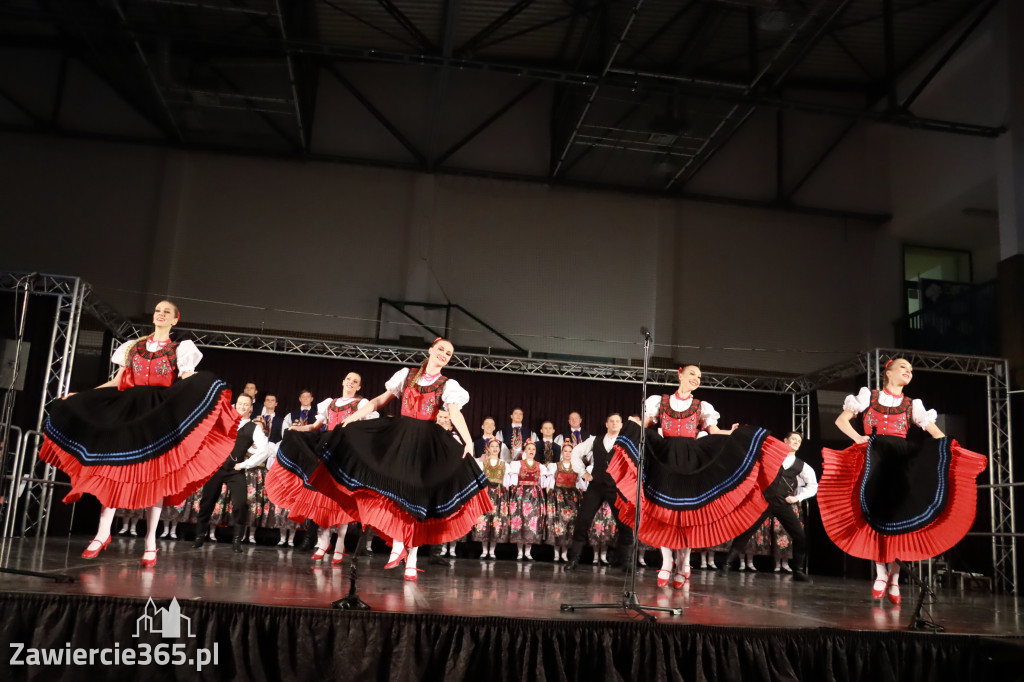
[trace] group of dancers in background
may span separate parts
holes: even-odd
[[[734,424],[725,430],[713,405],[694,396],[701,383],[701,369],[693,364],[679,367],[677,391],[648,398],[642,416],[608,415],[603,434],[563,441],[557,463],[537,461],[538,444],[519,435],[520,456],[511,462],[501,456],[508,443],[485,431],[483,456],[478,459],[462,410],[471,397],[461,385],[441,374],[455,350],[447,339],[433,341],[421,366],[397,371],[376,398],[361,398],[358,374],[347,375],[340,397],[322,402],[312,423],[298,424],[284,430],[265,481],[266,497],[295,524],[310,520],[320,526],[316,559],[327,555],[331,530],[354,522],[374,531],[392,547],[385,569],[403,566],[405,580],[416,580],[418,547],[451,543],[467,536],[480,541],[487,556],[505,539],[520,544],[524,559],[535,542],[553,543],[568,572],[576,569],[595,518],[604,508],[611,518],[619,558],[630,555],[635,540],[662,552],[657,585],[681,587],[690,575],[690,548],[730,548],[720,572],[725,572],[768,519],[775,519],[791,538],[793,580],[805,581],[806,538],[793,506],[815,494],[813,471],[797,457],[799,433],[778,441],[762,427]],[[169,334],[181,317],[175,304],[162,300],[153,311],[154,334],[121,345],[112,360],[122,367],[110,382],[52,404],[40,456],[72,479],[68,503],[89,492],[102,502],[99,529],[82,556],[95,557],[109,544],[111,524],[117,509],[147,510],[144,566],[156,565],[156,530],[163,508],[183,505],[191,495],[199,493],[197,545],[201,545],[224,484],[233,500],[246,500],[246,471],[263,465],[275,453],[262,424],[252,420],[252,396],[240,393],[232,406],[228,386],[210,374],[195,371],[202,355],[191,341],[176,342]],[[823,476],[816,490],[826,533],[843,551],[877,563],[871,596],[899,604],[899,562],[931,558],[955,545],[972,526],[976,508],[976,480],[988,458],[966,450],[935,427],[936,413],[902,393],[913,377],[908,361],[895,357],[885,365],[885,388],[849,396],[836,424],[855,443],[843,451],[823,450]],[[933,436],[919,445],[905,439],[914,424]],[[379,411],[395,398],[401,402],[399,417],[379,417]],[[247,505],[234,518],[236,547],[241,543]],[[638,539],[633,530],[638,485],[642,503]],[[646,453],[643,480],[636,477],[641,445]],[[864,434],[851,425],[856,415],[862,415]]]

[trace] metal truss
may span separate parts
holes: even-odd
[[[47,415],[47,404],[68,393],[84,300],[92,288],[79,278],[57,275],[0,271],[0,291],[15,291],[18,281],[29,280],[29,294],[56,296],[56,307],[47,358],[47,368],[42,387],[40,402],[34,431],[41,431]],[[48,529],[56,469],[48,464],[38,462],[37,458],[39,439],[35,439],[31,452],[26,457],[27,465],[18,467],[14,474],[29,478],[25,500],[26,510],[21,523],[21,535],[34,531],[39,536],[45,536]]]
[[[703,374],[703,386],[707,388],[790,395],[793,401],[792,428],[810,438],[811,393],[844,378],[867,375],[867,385],[878,386],[887,358],[904,357],[920,370],[986,377],[989,421],[991,533],[995,588],[1001,591],[1017,593],[1016,529],[1014,515],[1011,415],[1008,364],[1005,359],[878,348],[829,367],[796,378],[720,372]],[[81,313],[84,308],[106,326],[118,341],[138,337],[147,331],[119,316],[114,310],[91,295],[91,287],[77,278],[35,274],[33,293],[58,296],[58,302],[37,429],[43,425],[46,404],[67,391]],[[203,329],[182,329],[201,347],[287,355],[296,355],[406,365],[417,363],[423,359],[424,350],[355,342]],[[577,360],[507,356],[461,352],[453,358],[450,367],[472,371],[632,383],[643,381],[643,367]],[[47,533],[55,470],[50,466],[31,482],[23,532],[37,529],[41,535]],[[648,371],[648,384],[676,385],[676,370],[659,368]],[[0,271],[0,291],[14,291],[25,274]],[[33,447],[32,466],[37,462]]]
[[[986,375],[986,383],[988,402],[990,464],[989,468],[992,539],[992,554],[994,570],[994,582],[998,589],[1017,592],[1017,564],[1014,490],[1015,486],[1012,453],[1012,432],[1009,383],[1009,364],[1003,359],[995,371]]]
[[[366,361],[393,364],[417,364],[424,358],[425,350],[381,345],[235,332],[180,328],[178,333],[189,333],[198,346],[224,349]],[[570,360],[520,357],[460,352],[450,362],[449,367],[474,371],[596,380],[631,383],[642,381],[643,368],[637,366]],[[701,384],[706,388],[774,393],[790,393],[795,385],[792,378],[759,375],[705,372]],[[648,383],[670,385],[678,384],[676,369],[654,369],[649,372]]]
[[[808,392],[797,394],[795,392],[792,396],[793,403],[792,408],[792,430],[801,434],[804,440],[811,438],[811,394]]]
[[[84,302],[84,310],[106,327],[112,334],[115,339],[126,340],[140,337],[146,334],[147,330],[134,322],[127,319],[99,298],[89,295]]]

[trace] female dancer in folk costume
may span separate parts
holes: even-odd
[[[317,548],[312,558],[315,562],[323,559],[329,550],[332,528],[337,527],[338,538],[331,561],[332,565],[342,564],[344,554],[344,539],[350,522],[354,520],[338,503],[320,492],[305,487],[303,479],[284,466],[273,466],[267,476],[265,490],[269,499],[280,508],[288,510],[289,519],[298,523],[311,518],[319,527]],[[316,457],[320,443],[329,437],[320,430],[324,425],[329,432],[370,401],[358,395],[361,385],[361,376],[355,372],[348,372],[342,383],[342,396],[336,399],[328,398],[317,405],[316,418],[309,424],[294,423],[285,433],[278,451],[278,464],[284,461],[293,462],[301,458]],[[371,420],[379,415],[372,411],[364,417]]]
[[[935,424],[937,412],[925,409],[920,400],[913,400],[902,392],[913,376],[912,364],[902,358],[891,359],[885,366],[885,388],[881,391],[862,388],[856,396],[848,396],[836,424],[855,444],[842,451],[823,449],[823,475],[817,491],[823,526],[834,543],[850,555],[875,561],[876,575],[871,595],[878,600],[885,595],[894,605],[901,602],[898,581],[900,568],[896,560],[915,561],[931,558],[951,548],[965,536],[974,522],[977,500],[976,477],[985,469],[987,457],[964,449],[953,439],[945,436]],[[905,439],[912,422],[932,436],[918,445]],[[856,414],[863,414],[864,435],[858,433],[850,423]]]
[[[348,514],[392,541],[392,553],[385,568],[393,568],[406,560],[405,580],[416,580],[416,548],[422,544],[438,544],[462,537],[473,527],[479,517],[493,508],[484,474],[472,459],[473,445],[461,410],[470,397],[458,383],[439,374],[452,358],[453,345],[440,337],[431,344],[426,361],[413,370],[401,369],[386,384],[387,390],[347,417],[320,446],[320,459],[301,456],[287,463],[280,456],[278,462],[304,478],[312,487],[337,501]],[[395,398],[401,398],[401,417],[358,421],[374,410],[378,410]],[[435,422],[440,408],[447,409],[465,446],[461,444]]]
[[[143,567],[156,564],[156,528],[163,505],[179,505],[210,478],[233,449],[238,419],[226,384],[208,373],[194,372],[203,355],[191,341],[175,342],[169,332],[181,320],[177,306],[163,300],[154,307],[152,336],[123,343],[114,353],[111,361],[122,366],[113,379],[94,389],[51,403],[40,458],[67,473],[71,480],[71,491],[63,500],[71,504],[85,493],[93,494],[102,505],[97,533],[81,556],[91,559],[109,545],[111,521],[117,508],[148,509]]]
[[[495,559],[495,549],[497,544],[509,541],[510,532],[509,509],[509,491],[504,484],[507,464],[502,458],[503,444],[494,437],[487,441],[485,457],[477,460],[487,480],[487,488],[494,510],[481,515],[475,524],[472,534],[472,540],[481,542],[482,546],[481,558]]]
[[[523,446],[522,459],[509,463],[506,468],[506,485],[509,489],[510,541],[518,545],[518,560],[534,560],[531,553],[532,545],[541,543],[544,539],[546,512],[546,504],[541,478],[547,474],[549,468],[536,460],[537,448],[535,441],[527,441]]]
[[[679,385],[675,394],[651,396],[645,403],[646,451],[640,539],[653,546],[662,547],[663,564],[657,575],[658,586],[668,585],[670,574],[672,587],[680,589],[690,574],[689,556],[691,547],[711,547],[731,539],[751,527],[768,507],[763,494],[773,481],[788,451],[787,447],[762,428],[735,425],[729,430],[718,429],[719,414],[711,405],[692,396],[701,383],[701,371],[696,365],[686,365],[677,370]],[[640,427],[630,421],[623,429],[609,469],[621,493],[617,502],[620,518],[632,525],[635,516],[636,468]],[[697,438],[702,428],[710,435]],[[656,420],[661,430],[650,425]]]
[[[548,477],[546,494],[547,498],[547,543],[554,547],[556,563],[568,561],[568,552],[571,545],[575,522],[578,513],[581,494],[580,485],[582,481],[572,467],[572,459],[573,443],[567,442],[561,447],[561,459]]]

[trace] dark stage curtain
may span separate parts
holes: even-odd
[[[584,419],[584,427],[592,433],[602,432],[605,419],[610,412],[640,413],[642,396],[640,384],[445,369],[443,374],[456,380],[469,391],[471,398],[464,411],[471,433],[478,438],[483,418],[492,416],[500,428],[509,423],[512,410],[519,406],[525,411],[527,425],[537,432],[544,420],[552,420],[558,433],[567,427],[568,413],[578,411]],[[298,408],[298,393],[305,388],[312,390],[317,401],[340,396],[342,378],[352,370],[362,375],[364,397],[372,398],[384,391],[384,384],[401,366],[389,364],[214,349],[204,349],[203,369],[215,373],[239,392],[249,380],[255,382],[261,396],[268,392],[275,392],[283,409],[289,411]],[[701,389],[696,394],[698,398],[712,403],[722,416],[722,426],[728,428],[734,422],[763,426],[780,435],[791,426],[791,397],[747,392]],[[648,394],[670,393],[675,387],[649,385]],[[386,410],[397,414],[398,404],[395,400]]]
[[[329,610],[183,601],[181,613],[190,619],[194,638],[163,639],[156,633],[133,638],[145,601],[110,597],[0,594],[0,636],[5,643],[20,643],[33,648],[138,648],[139,644],[184,643],[186,656],[194,658],[197,647],[218,648],[219,662],[197,672],[193,666],[107,667],[99,666],[11,666],[12,647],[0,659],[0,680],[334,680],[529,681],[740,680],[747,682],[790,680],[883,682],[901,680],[1020,680],[1024,653],[1020,639],[886,632],[859,632],[828,629],[752,629],[622,622],[524,620],[378,612],[356,613]]]

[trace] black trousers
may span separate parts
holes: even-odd
[[[247,522],[249,510],[248,506],[245,470],[219,469],[207,482],[202,489],[197,522],[197,535],[208,533],[210,520],[220,494],[223,485],[227,485],[232,508],[232,520],[237,532]]]
[[[617,543],[621,548],[633,544],[633,531],[629,526],[620,521],[615,503],[617,495],[617,490],[613,480],[605,473],[591,481],[581,500],[572,538],[574,542],[587,542],[589,530],[595,516],[604,502],[608,502],[612,510],[618,533]]]
[[[790,504],[783,501],[769,501],[768,508],[753,526],[735,539],[730,547],[730,554],[741,552],[760,526],[767,518],[772,517],[777,519],[792,539],[793,547],[793,557],[792,566],[795,570],[804,571],[807,551],[807,541],[803,526]]]

